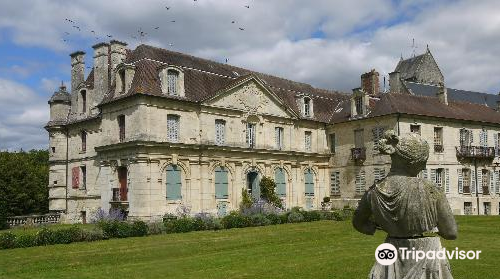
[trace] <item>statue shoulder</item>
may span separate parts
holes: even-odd
[[[433,182],[426,179],[421,179],[421,180],[423,183],[424,187],[428,193],[432,195],[437,198],[443,197],[445,196],[444,189],[440,187],[439,187]]]

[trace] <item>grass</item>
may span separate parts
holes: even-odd
[[[139,238],[118,239],[88,243],[80,243],[9,250],[0,250],[0,278],[255,278],[332,278],[339,279],[366,278],[375,260],[374,255],[375,248],[384,240],[386,234],[379,232],[373,237],[360,234],[353,230],[350,222],[321,221],[317,222],[217,231],[196,232],[181,234],[162,235]],[[471,217],[459,216],[457,220],[459,227],[459,238],[454,241],[442,241],[448,249],[482,250],[481,260],[451,260],[453,278],[488,279],[498,278],[498,260],[500,256],[500,243],[497,238],[500,227],[500,216]]]

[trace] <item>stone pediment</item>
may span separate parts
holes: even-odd
[[[252,114],[260,114],[277,116],[282,117],[293,117],[292,111],[288,110],[282,101],[255,78],[250,78],[238,83],[233,86],[223,90],[213,97],[203,103],[209,106],[243,111]]]

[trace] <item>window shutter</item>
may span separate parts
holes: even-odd
[[[307,169],[304,174],[305,176],[305,195],[308,196],[314,196],[314,185],[313,174],[311,170],[312,169]]]
[[[333,195],[338,195],[340,192],[340,173],[338,172],[333,172],[331,173],[330,182],[330,194]]]
[[[469,136],[469,146],[472,146],[473,142],[474,142],[473,137],[473,132],[472,130],[468,130]]]
[[[470,178],[471,176],[471,184],[470,182],[471,188],[471,193],[476,193],[476,184],[475,173],[474,169],[471,169],[470,174],[471,172]]]
[[[499,146],[498,139],[499,141],[498,133],[495,132],[494,135],[494,139],[495,155],[498,156],[499,156]]]
[[[182,199],[181,190],[182,183],[181,180],[181,174],[180,169],[176,166],[170,165],[167,169],[166,181],[167,187],[166,192],[167,190],[167,200],[178,200]]]
[[[73,189],[77,189],[79,188],[80,178],[80,167],[73,167],[72,170],[72,187]]]
[[[279,197],[286,197],[286,183],[284,170],[282,168],[278,168],[275,170],[275,174],[276,192],[278,196]]]
[[[215,170],[215,195],[216,199],[223,199],[228,198],[228,178],[227,171],[225,168],[217,167]]]
[[[428,173],[427,169],[424,169],[420,172],[422,172],[422,178],[427,180],[428,178]]]
[[[449,170],[447,167],[445,170],[444,168],[445,176],[445,193],[450,193],[450,187],[449,187],[450,185]]]
[[[500,171],[496,171],[495,174],[496,174],[495,185],[495,189],[496,187],[495,192],[498,194],[500,194]]]
[[[462,175],[463,170],[461,169],[457,169],[458,181],[458,190],[459,194],[462,194],[463,192],[463,173]]]
[[[484,193],[483,192],[482,187],[482,178],[483,180],[482,174],[482,170],[480,170],[479,172],[478,170],[477,177],[477,181],[478,185],[477,186],[479,195],[480,194]]]
[[[494,173],[493,171],[489,171],[489,179],[490,177],[489,184],[489,190],[490,194],[494,194],[495,192],[495,186],[494,177]]]
[[[459,144],[460,146],[464,146],[466,145],[465,140],[465,136],[466,130],[463,128],[459,130]]]
[[[436,169],[430,169],[430,180],[434,183],[436,184]]]

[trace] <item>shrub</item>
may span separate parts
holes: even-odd
[[[9,227],[9,226],[7,222],[7,218],[1,214],[0,215],[0,230],[8,229]]]
[[[283,208],[282,203],[280,199],[277,195],[275,190],[276,186],[276,185],[275,181],[271,178],[266,176],[264,176],[261,180],[259,184],[262,198],[278,208]]]
[[[20,234],[22,235],[18,235],[16,241],[16,248],[24,248],[36,246],[36,235],[32,234]]]
[[[280,215],[273,213],[266,215],[266,218],[269,220],[270,224],[274,225],[278,224],[283,223],[281,218]],[[286,223],[286,222],[287,221],[283,222]],[[284,215],[283,213],[282,215]]]
[[[0,249],[10,249],[15,247],[16,245],[16,237],[13,233],[9,232],[5,233],[0,234]]]
[[[304,221],[309,222],[313,221],[317,221],[321,220],[321,216],[320,212],[319,212],[315,210],[310,210],[312,211],[305,211],[301,212],[304,217]]]
[[[44,227],[36,233],[36,245],[38,246],[51,245],[56,243],[55,241],[55,237],[54,232],[50,229],[46,227]]]
[[[69,244],[69,243],[82,241],[83,238],[81,229],[75,226],[71,226],[73,227],[55,230],[53,233],[53,243],[56,244]]]
[[[301,213],[297,211],[291,211],[288,215],[288,220],[286,220],[290,223],[296,223],[303,222],[304,220],[304,215]]]
[[[140,237],[148,235],[148,233],[149,229],[147,224],[143,221],[139,220],[135,220],[131,225],[131,236]]]
[[[225,216],[221,219],[221,223],[223,227],[223,228],[227,229],[234,228],[240,228],[247,227],[251,225],[251,223],[248,217],[244,215],[234,211],[229,214]]]
[[[268,220],[264,214],[256,214],[251,216],[250,217],[250,221],[252,226],[263,226],[270,225],[271,223],[271,221],[269,219]]]
[[[126,238],[132,236],[132,225],[126,222],[117,222],[117,227],[116,225],[117,231],[116,229],[117,234],[116,237],[121,238]]]
[[[156,235],[161,234],[165,232],[165,227],[163,222],[159,222],[158,221],[154,222],[148,223],[148,233],[151,235]]]
[[[242,188],[242,201],[240,204],[240,211],[242,211],[245,209],[250,208],[253,204],[253,200],[245,188]]]
[[[334,215],[332,211],[322,211],[321,213],[320,211],[321,217],[321,219],[324,220],[337,220],[334,217]]]
[[[184,217],[177,219],[173,220],[169,220],[165,222],[165,229],[166,233],[183,233],[193,231],[197,228],[196,227],[195,221],[193,218],[189,217]]]
[[[96,223],[100,222],[101,221],[124,221],[125,219],[125,215],[122,209],[116,208],[111,208],[108,213],[106,212],[101,208],[99,208],[96,213],[92,221]]]
[[[218,230],[222,228],[222,226],[219,218],[217,218],[210,214],[205,212],[202,212],[195,215],[195,219],[197,224],[197,226],[201,226],[196,230]]]
[[[82,239],[89,242],[101,240],[108,239],[104,232],[101,228],[95,227],[97,228],[95,228],[91,230],[84,230],[82,234]]]
[[[105,237],[108,238],[114,238],[118,237],[119,233],[118,230],[119,225],[121,222],[120,221],[112,220],[102,220],[97,223],[97,227],[102,230]]]
[[[263,199],[259,199],[255,201],[254,201],[252,205],[250,207],[241,209],[241,213],[244,215],[249,216],[257,214],[265,214],[265,215],[273,213],[275,214],[279,214],[283,212],[282,208],[277,207],[271,203]]]

